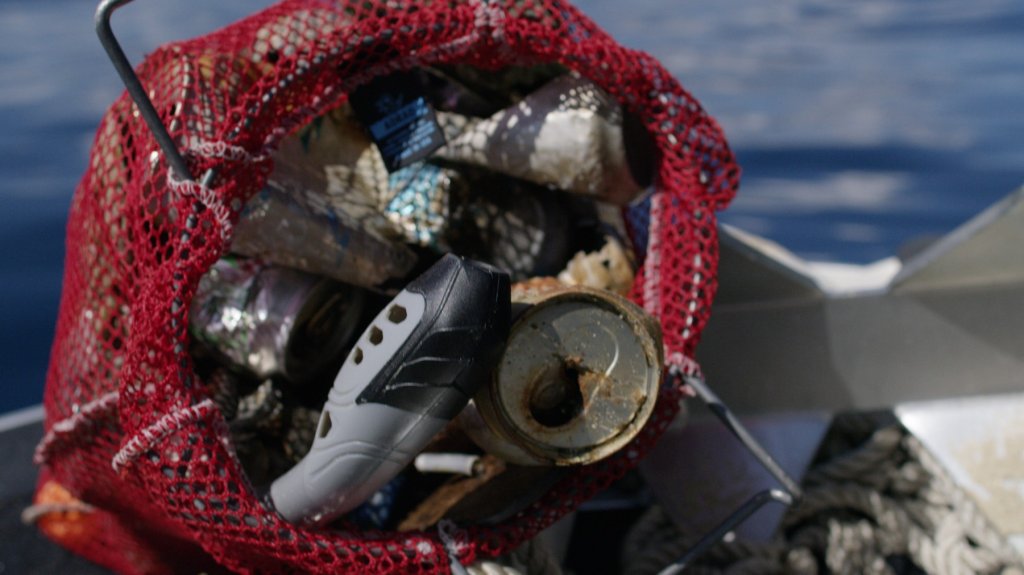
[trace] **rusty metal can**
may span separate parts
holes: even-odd
[[[196,339],[214,352],[227,365],[260,380],[279,374],[293,382],[302,383],[318,376],[342,358],[357,333],[365,296],[363,289],[286,268],[266,265],[259,261],[241,258],[225,258],[218,261],[200,280],[190,312],[190,331]]]
[[[486,451],[513,463],[528,465],[569,465],[591,463],[615,453],[637,434],[652,413],[663,372],[663,351],[659,326],[634,303],[606,291],[581,287],[567,287],[552,279],[517,284],[513,291],[513,302],[522,309],[511,330],[507,345],[491,382],[475,395],[471,406],[462,412],[458,421],[469,436]]]

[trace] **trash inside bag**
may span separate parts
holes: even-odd
[[[126,96],[105,115],[69,220],[64,292],[46,391],[47,434],[36,455],[45,473],[112,527],[66,546],[121,572],[172,572],[175,565],[215,562],[232,570],[328,572],[440,572],[515,548],[634,467],[675,415],[683,387],[678,375],[698,369],[691,356],[709,312],[717,261],[715,214],[736,192],[738,167],[717,125],[655,60],[621,47],[569,5],[534,2],[415,5],[286,1],[206,37],[160,48],[137,69],[197,183],[176,178]]]

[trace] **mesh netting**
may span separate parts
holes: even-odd
[[[631,208],[628,220],[641,264],[631,297],[662,323],[669,363],[686,369],[711,305],[717,262],[715,211],[726,206],[737,188],[738,168],[718,126],[651,56],[621,47],[572,6],[559,1],[511,0],[506,2],[369,0],[344,2],[306,0],[281,3],[211,35],[159,48],[138,70],[171,135],[179,142],[196,176],[216,167],[218,176],[206,186],[173,180],[154,141],[126,95],[119,99],[101,121],[87,171],[73,199],[68,227],[64,287],[45,395],[47,434],[37,454],[45,475],[98,510],[89,538],[61,542],[95,561],[125,573],[175,572],[182,568],[207,569],[213,561],[232,570],[252,572],[447,572],[451,553],[464,563],[509,550],[561,517],[635,465],[675,415],[681,390],[677,381],[663,387],[654,416],[639,437],[613,457],[572,472],[532,506],[497,526],[460,526],[449,532],[311,531],[286,523],[261,503],[241,469],[223,417],[193,369],[187,332],[188,312],[198,280],[225,251],[244,202],[264,185],[272,165],[269,154],[285,136],[347,101],[346,94],[377,75],[417,66],[460,63],[485,69],[556,62],[592,80],[643,121],[658,146],[655,192],[642,208]]]

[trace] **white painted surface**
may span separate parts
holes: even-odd
[[[997,396],[974,397],[907,404],[896,407],[896,413],[902,422],[944,466],[954,479],[972,498],[981,510],[1003,534],[1009,537],[1019,551],[1024,552],[1024,393]]]
[[[38,422],[42,422],[44,415],[43,405],[37,405],[13,411],[0,415],[0,432],[4,432]]]

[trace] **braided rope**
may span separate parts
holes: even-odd
[[[806,475],[804,500],[783,519],[783,538],[767,543],[753,543],[736,540],[720,543],[699,560],[687,573],[731,574],[762,573],[809,574],[821,573],[894,575],[923,572],[937,575],[982,574],[1024,574],[1024,566],[1019,555],[921,443],[896,424],[879,428],[878,418],[847,418],[842,425],[834,426],[831,436],[846,434],[835,442],[841,446],[850,444],[851,437],[869,437],[863,444],[837,453],[814,466]],[[627,536],[622,552],[626,574],[639,575],[654,574],[679,558],[698,535],[681,533],[662,509],[654,507],[643,515]]]
[[[88,514],[96,511],[93,506],[83,502],[77,501],[72,502],[50,503],[38,503],[28,506],[22,511],[21,518],[22,523],[26,525],[33,525],[45,516],[53,514],[78,513]]]

